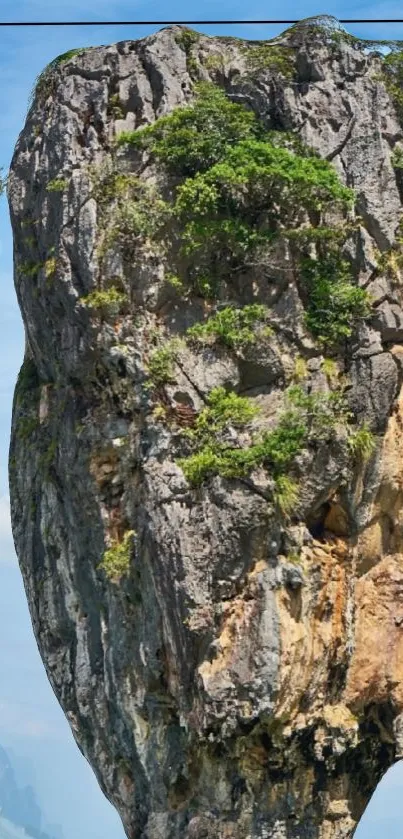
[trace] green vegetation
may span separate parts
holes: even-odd
[[[133,539],[136,533],[132,530],[128,530],[125,534],[121,542],[115,541],[111,547],[105,551],[100,567],[105,571],[107,577],[113,582],[117,582],[123,575],[128,573],[130,569],[130,563],[133,547]]]
[[[284,230],[282,235],[290,242],[295,242],[300,247],[311,244],[337,246],[341,245],[347,238],[352,233],[357,229],[357,222],[352,222],[348,224],[342,223],[337,227],[332,228],[326,226],[314,227],[308,226]]]
[[[401,147],[397,146],[394,150],[391,156],[391,160],[392,166],[396,169],[403,169],[403,150]]]
[[[308,369],[306,361],[304,358],[298,355],[295,360],[293,378],[297,382],[302,381],[307,378],[308,374]]]
[[[195,444],[196,452],[178,461],[188,481],[195,486],[199,485],[210,476],[217,474],[227,478],[245,477],[254,469],[261,466],[269,469],[274,480],[277,494],[273,500],[285,509],[287,505],[287,497],[295,499],[296,486],[292,480],[285,481],[286,473],[293,459],[301,449],[307,428],[301,413],[291,408],[284,412],[276,428],[255,438],[250,446],[243,448],[238,448],[226,442],[225,437],[230,429],[246,429],[259,412],[253,401],[245,397],[240,397],[232,392],[228,393],[222,388],[217,388],[210,393],[207,407],[198,415],[194,429],[189,430],[186,436]]]
[[[223,459],[218,451],[214,450],[210,446],[206,446],[196,453],[181,459],[177,461],[189,483],[194,486],[199,486],[209,477],[215,474],[223,474],[222,470],[224,466]]]
[[[193,450],[188,456],[177,460],[191,486],[198,486],[214,475],[220,475],[225,478],[243,478],[259,466],[267,470],[273,482],[271,498],[280,512],[286,515],[296,506],[298,499],[298,487],[290,472],[295,457],[312,442],[320,440],[326,441],[333,438],[338,429],[345,428],[346,442],[354,456],[365,460],[371,453],[375,444],[372,434],[365,425],[359,428],[350,425],[351,416],[341,389],[328,393],[307,394],[300,385],[293,385],[286,390],[286,405],[273,430],[253,433],[252,422],[259,414],[259,409],[253,400],[217,387],[209,394],[208,404],[197,417],[193,428],[183,433]],[[234,441],[233,430],[248,431],[251,441],[250,445],[241,447]]]
[[[34,360],[30,358],[26,358],[23,363],[20,369],[17,381],[17,389],[23,391],[29,391],[37,389],[40,383],[38,372]]]
[[[291,551],[286,557],[287,562],[292,564],[295,565],[300,565],[301,563],[302,558],[301,553],[296,551]]]
[[[20,369],[17,380],[14,397],[14,403],[19,409],[19,415],[17,431],[17,435],[25,439],[31,434],[34,429],[34,419],[31,412],[36,411],[35,420],[35,427],[38,423],[40,392],[40,386],[41,382],[39,376],[35,363],[32,359],[26,357]]]
[[[188,276],[193,286],[200,291],[202,280],[209,296],[214,296],[223,277],[230,277],[233,270],[249,260],[267,261],[270,248],[281,235],[281,231],[297,223],[301,205],[309,212],[319,212],[327,202],[348,207],[352,201],[352,191],[341,185],[334,170],[324,161],[314,157],[301,157],[286,149],[258,140],[242,140],[227,150],[225,161],[216,163],[205,172],[199,172],[179,186],[173,211],[182,232],[182,255],[188,258]]]
[[[364,462],[368,460],[376,448],[376,440],[369,428],[367,424],[363,424],[362,426],[352,431],[349,437],[348,442],[350,449],[354,456],[359,458]]]
[[[295,385],[289,387],[287,391],[288,399],[295,408],[301,409],[309,424],[309,439],[327,439],[337,427],[343,426],[347,433],[347,444],[354,456],[365,462],[376,448],[376,439],[366,423],[359,426],[353,425],[354,417],[348,407],[344,394],[342,386],[336,388],[335,381],[338,372],[337,367],[332,359],[323,359],[322,368],[332,382],[334,389],[329,393],[323,393],[307,394],[301,386]]]
[[[370,306],[368,294],[365,290],[353,285],[351,268],[348,262],[342,258],[339,252],[329,249],[319,258],[315,259],[306,257],[301,261],[301,271],[308,295],[308,302],[306,316],[306,322],[309,329],[321,344],[333,344],[351,336],[353,328],[356,322],[369,316],[370,312]]]
[[[178,45],[183,49],[186,54],[188,54],[194,44],[200,40],[200,34],[193,30],[186,28],[181,31],[180,33],[175,36],[175,40]]]
[[[22,440],[26,440],[30,438],[38,426],[38,416],[21,416],[18,421],[16,432],[17,437]]]
[[[335,30],[330,33],[330,38],[334,45],[338,45],[342,42],[346,42],[353,46],[357,46],[362,44],[363,42],[355,36],[347,32],[340,30]]]
[[[273,499],[274,503],[278,509],[284,516],[288,516],[296,507],[299,497],[299,488],[297,482],[288,476],[280,474],[276,477],[274,490],[273,491]]]
[[[146,150],[164,163],[174,174],[189,177],[206,170],[223,158],[230,147],[241,140],[261,134],[261,129],[255,115],[240,105],[232,103],[221,90],[209,84],[202,83],[194,87],[199,96],[194,104],[176,109],[172,114],[160,118],[153,124],[132,132],[124,132],[118,136],[116,142],[118,146],[127,145]]]
[[[143,182],[135,175],[119,171],[114,165],[111,166],[90,166],[88,172],[91,182],[91,193],[97,202],[100,216],[101,239],[97,249],[100,261],[113,246],[122,247],[124,253],[130,255],[132,264],[136,250],[146,244],[156,246],[157,242],[162,240],[166,225],[171,215],[171,209],[168,203],[163,200],[154,186]]]
[[[376,260],[378,271],[386,275],[389,279],[395,283],[399,283],[401,278],[401,272],[403,268],[403,252],[401,244],[396,244],[394,247],[377,255]]]
[[[80,302],[90,308],[94,309],[100,314],[118,314],[122,306],[127,300],[127,294],[121,291],[113,285],[110,288],[102,290],[95,290],[88,295],[81,298]]]
[[[43,267],[43,263],[39,262],[38,263],[28,262],[23,262],[18,268],[19,272],[25,276],[30,277],[36,277],[39,271]]]
[[[396,284],[400,282],[401,278],[401,272],[403,269],[403,219],[398,224],[397,234],[392,248],[382,252],[375,248],[375,258],[378,270],[386,275],[390,280]]]
[[[56,271],[57,261],[55,256],[52,256],[47,259],[44,264],[44,270],[46,278],[49,278],[53,276]]]
[[[295,49],[289,46],[272,44],[265,42],[260,43],[256,45],[244,43],[239,44],[239,49],[245,56],[248,68],[252,70],[262,70],[267,69],[273,72],[276,72],[285,78],[291,80],[295,78],[296,55]]]
[[[152,414],[153,418],[157,421],[162,421],[166,420],[167,414],[167,410],[165,406],[159,404],[154,407]]]
[[[111,95],[108,102],[108,113],[114,120],[120,119],[124,119],[125,114],[123,105],[120,99],[119,93],[114,93],[116,94]]]
[[[226,64],[226,56],[221,53],[212,53],[205,58],[204,62],[204,66],[207,70],[212,71],[217,71],[224,72]]]
[[[86,48],[74,48],[58,56],[50,62],[45,70],[53,69],[59,66],[77,55],[84,52]]]
[[[258,409],[249,398],[239,396],[233,391],[227,392],[223,387],[217,387],[210,392],[208,399],[208,405],[197,417],[194,428],[187,432],[188,436],[200,443],[208,441],[211,436],[223,431],[230,425],[235,428],[241,428],[247,425],[258,413]]]
[[[30,104],[32,103],[33,99],[36,95],[44,99],[55,92],[55,78],[54,71],[61,65],[77,55],[83,52],[83,48],[79,48],[77,49],[73,49],[58,56],[49,63],[37,78],[33,89],[30,96]]]
[[[352,418],[345,400],[342,388],[337,388],[329,393],[319,392],[308,394],[301,385],[293,384],[287,390],[287,397],[292,406],[300,411],[306,418],[309,428],[309,437],[316,440],[326,438],[330,435],[338,425],[346,425]]]
[[[132,189],[141,191],[147,188],[145,184],[135,175],[131,173],[122,172],[115,168],[111,164],[93,165],[88,166],[88,172],[92,185],[92,195],[101,206],[120,198],[125,199],[130,197]]]
[[[21,264],[18,269],[21,274],[36,280],[39,273],[42,269],[48,282],[56,272],[57,260],[53,254],[55,249],[53,247],[49,252],[48,258],[43,262],[36,262],[36,263],[28,261]],[[31,237],[27,237],[26,243],[32,246],[35,240]],[[47,285],[49,288],[49,281]]]
[[[179,293],[185,293],[186,288],[182,280],[175,274],[169,272],[165,274],[165,281],[174,289]]]
[[[43,473],[44,477],[49,478],[51,468],[54,462],[57,450],[58,443],[56,439],[52,439],[45,450],[41,455],[39,459],[39,468]]]
[[[164,225],[170,224],[170,246],[169,261],[173,286],[178,291],[189,289],[207,298],[219,297],[223,281],[230,283],[234,272],[251,264],[264,266],[270,263],[270,254],[279,240],[288,240],[297,276],[299,271],[305,291],[308,328],[321,343],[336,345],[350,336],[357,321],[370,315],[368,294],[355,285],[351,268],[341,255],[341,246],[351,233],[355,223],[346,223],[344,217],[354,204],[354,192],[342,184],[333,166],[287,132],[267,131],[250,110],[229,100],[223,91],[212,85],[204,82],[195,86],[196,98],[193,104],[179,108],[150,125],[133,132],[125,132],[116,139],[117,146],[129,145],[146,151],[166,166],[168,171],[181,178],[172,191],[170,201],[163,201],[156,191],[144,210],[140,208],[138,197],[133,201],[132,213],[137,217],[134,226],[120,217],[116,221],[117,231],[124,229],[126,243],[135,233],[140,240],[164,239]],[[323,214],[329,211],[342,217],[333,227],[323,223]],[[301,227],[301,208],[306,214],[308,226]],[[207,334],[204,324],[197,337]],[[150,213],[157,225],[150,224]],[[123,209],[127,217],[128,201]]]
[[[278,236],[280,227],[296,223],[302,203],[307,212],[321,209],[322,205],[330,201],[351,205],[352,191],[341,185],[336,174],[325,161],[312,157],[300,158],[288,150],[259,140],[241,140],[227,151],[225,161],[214,164],[208,171],[187,179],[178,189],[174,213],[182,228],[183,252],[187,256],[195,254],[197,262],[193,270],[206,272],[206,264],[213,272],[217,255],[227,262],[229,271],[247,256],[268,247]],[[270,205],[266,200],[270,194]]]
[[[324,358],[322,362],[321,367],[322,371],[326,377],[330,386],[334,386],[338,378],[339,374],[339,369],[334,359],[328,358]]]
[[[119,211],[116,215],[116,223],[114,231],[116,241],[129,242],[134,243],[136,239],[145,241],[155,239],[170,218],[170,210],[169,205],[157,196],[151,185],[145,187],[143,183],[138,189],[137,193],[120,204]]]
[[[377,40],[375,41],[359,38],[342,29],[335,28],[334,21],[331,16],[323,15],[318,15],[300,21],[287,30],[287,34],[303,29],[306,34],[319,36],[326,44],[336,49],[341,42],[345,42],[357,49],[378,49],[380,45],[384,45],[389,46],[392,42],[385,40]]]
[[[68,180],[59,178],[61,179],[54,179],[50,181],[47,185],[46,190],[50,192],[62,191],[66,190],[69,184]]]
[[[232,348],[238,348],[252,344],[258,340],[272,335],[272,330],[264,324],[268,314],[267,307],[257,304],[246,305],[241,309],[230,307],[223,308],[205,322],[197,324],[187,330],[186,334],[190,339],[202,343],[208,342],[210,338]]]
[[[154,351],[151,355],[148,364],[148,370],[150,379],[150,383],[154,386],[159,386],[174,381],[174,365],[179,351],[183,349],[184,343],[182,340],[173,338],[162,347]]]
[[[263,132],[262,137],[264,139],[272,145],[276,147],[284,148],[296,155],[303,157],[311,157],[321,159],[319,153],[314,149],[303,142],[300,136],[289,131],[280,131],[275,129]]]
[[[380,78],[384,81],[386,89],[394,103],[398,117],[403,120],[403,50],[401,45],[399,48],[393,50],[387,55],[383,57],[382,66],[382,73]]]
[[[186,54],[186,61],[187,69],[191,78],[197,77],[198,71],[198,65],[196,60],[192,53],[192,48],[200,40],[200,35],[198,32],[188,29],[184,29],[174,37],[176,42]]]

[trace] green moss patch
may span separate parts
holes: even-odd
[[[269,70],[282,76],[283,78],[291,80],[295,78],[296,62],[296,53],[294,49],[287,45],[275,44],[264,42],[257,44],[247,44],[247,42],[239,43],[239,49],[245,56],[248,68],[253,71],[265,70]]]
[[[54,179],[49,182],[46,187],[46,190],[50,192],[62,192],[66,190],[69,184],[68,180],[60,178],[58,179]]]
[[[174,381],[174,367],[179,352],[185,345],[181,339],[174,338],[162,346],[151,353],[147,366],[151,385],[158,386]]]
[[[89,308],[96,310],[97,313],[102,314],[117,314],[120,310],[122,306],[127,300],[127,294],[121,291],[113,285],[110,288],[102,290],[95,290],[85,297],[80,298],[80,302]]]
[[[133,547],[133,539],[136,533],[132,530],[128,530],[125,534],[121,542],[116,542],[108,549],[105,552],[100,566],[104,571],[109,580],[116,582],[124,575],[128,573],[130,569],[130,563]]]

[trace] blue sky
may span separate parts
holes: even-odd
[[[47,821],[62,824],[66,839],[124,839],[120,819],[100,791],[91,770],[76,746],[67,724],[49,685],[36,646],[12,542],[9,520],[7,465],[13,388],[23,355],[23,330],[12,281],[12,239],[6,200],[0,198],[0,743],[22,757],[35,777],[35,784]],[[247,7],[241,0],[199,1],[192,4],[162,0],[147,2],[115,2],[100,0],[61,0],[56,4],[48,0],[1,0],[1,20],[42,20],[138,18],[182,19],[283,17],[297,19],[318,14],[331,14],[339,18],[390,18],[402,16],[403,9],[400,3],[329,3],[325,6],[312,2],[282,2],[281,6],[261,0],[249,0]],[[0,28],[0,166],[8,169],[14,146],[25,119],[28,98],[37,76],[46,64],[56,56],[72,48],[107,44],[126,39],[137,39],[155,31],[156,27],[94,27],[27,29]],[[401,839],[403,832],[403,763],[391,770],[378,788],[356,833],[356,839],[378,839],[382,831],[390,839]],[[196,27],[207,34],[231,34],[253,39],[272,37],[283,30],[282,26],[256,26]],[[358,25],[347,27],[354,35],[371,38],[403,38],[403,25]]]

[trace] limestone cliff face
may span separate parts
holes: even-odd
[[[401,221],[402,198],[398,58],[388,66],[380,53],[323,26],[300,24],[270,44],[206,37],[174,26],[137,41],[90,49],[54,64],[42,77],[14,154],[8,187],[15,251],[15,283],[26,331],[26,354],[14,397],[10,469],[13,532],[38,645],[50,680],[78,744],[133,839],[341,839],[351,834],[382,774],[403,753],[403,457]],[[202,97],[197,132],[177,124],[173,135],[162,119],[196,103]],[[132,139],[134,130],[160,124],[159,149],[143,131],[144,143]],[[229,140],[221,90],[240,125]],[[183,142],[189,160],[172,162],[173,145]],[[331,267],[335,228],[345,229]],[[218,136],[211,160],[199,148]],[[249,143],[252,117],[261,134]]]

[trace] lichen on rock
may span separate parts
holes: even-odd
[[[401,187],[400,149],[403,139],[400,105],[401,47],[393,43],[388,57],[323,18],[299,23],[269,43],[210,37],[174,25],[141,40],[64,54],[42,73],[14,154],[7,186],[15,250],[15,285],[26,331],[26,352],[15,392],[10,453],[10,484],[13,532],[36,636],[49,678],[78,743],[132,839],[348,839],[383,773],[402,753],[403,680],[400,676],[402,482],[400,473],[403,351]]]

